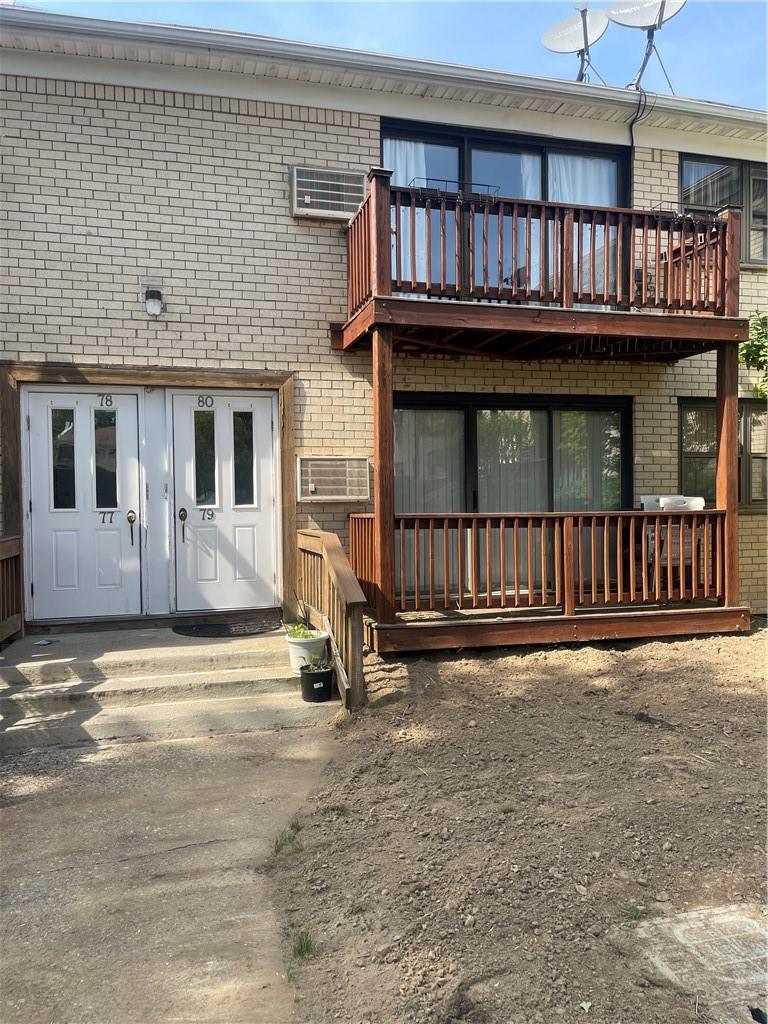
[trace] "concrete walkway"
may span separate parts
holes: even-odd
[[[0,769],[4,804],[2,832],[3,916],[0,957],[3,1024],[214,1024],[281,1024],[290,1020],[292,993],[285,977],[281,927],[269,902],[266,871],[280,869],[272,854],[272,839],[317,785],[336,744],[331,727],[318,727],[168,741],[34,750],[4,757]]]

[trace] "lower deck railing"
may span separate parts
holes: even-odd
[[[363,611],[366,599],[352,570],[338,538],[335,534],[317,530],[302,529],[297,531],[298,560],[297,595],[307,611],[314,626],[325,629],[330,633],[332,651],[336,664],[339,687],[346,707],[353,709],[365,703],[365,686],[363,668]]]
[[[700,512],[650,513],[631,511],[614,512],[420,516],[404,515],[395,516],[395,603],[399,612],[465,609],[558,609],[568,616],[579,609],[608,605],[653,605],[704,600],[723,602],[725,577],[724,514],[720,509]],[[350,562],[371,605],[374,591],[373,515],[353,515],[350,519]]]
[[[21,539],[17,536],[0,538],[0,642],[5,641],[21,630],[23,615],[21,579]]]

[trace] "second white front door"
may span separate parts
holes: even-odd
[[[233,394],[218,392],[186,392],[173,394],[174,519],[177,611],[241,609],[276,606],[277,598],[274,414],[274,399],[272,395]]]

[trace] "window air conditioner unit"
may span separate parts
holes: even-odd
[[[370,500],[369,461],[367,457],[318,456],[298,456],[297,461],[297,476],[298,502],[361,502]]]
[[[291,171],[291,208],[293,217],[301,217],[338,220],[347,222],[356,212],[365,196],[366,175],[362,172],[355,172],[324,168],[293,167]]]

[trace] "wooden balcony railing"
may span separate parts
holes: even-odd
[[[374,296],[398,294],[511,303],[541,303],[563,307],[589,306],[737,316],[740,214],[731,209],[716,217],[681,216],[673,212],[576,206],[541,201],[519,200],[390,185],[386,173],[372,172],[372,191],[348,226],[348,314],[350,318]],[[375,265],[385,259],[390,265],[388,274]]]
[[[329,632],[342,698],[347,708],[353,710],[361,706],[366,700],[363,666],[363,610],[366,600],[336,535],[325,531],[303,529],[297,531],[298,561],[298,596],[308,612],[313,625]]]
[[[724,514],[721,510],[651,514],[638,511],[493,515],[395,516],[395,597],[399,611],[427,611],[465,609],[551,609],[571,616],[579,608],[612,605],[653,605],[702,600],[723,603],[725,589]],[[350,562],[370,603],[373,597],[373,515],[350,516]]]
[[[21,630],[23,614],[23,601],[21,581],[21,538],[17,536],[0,538],[0,642],[3,642]]]

